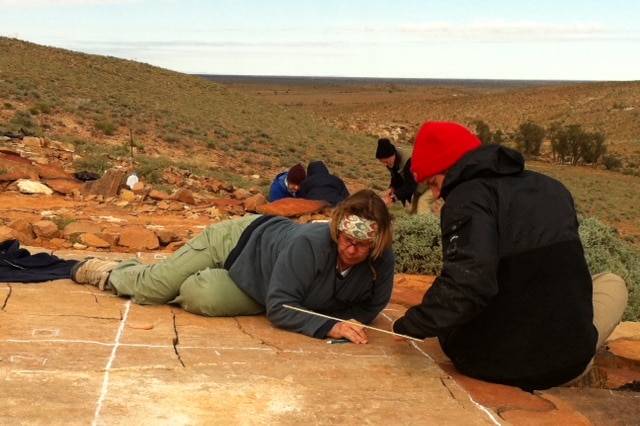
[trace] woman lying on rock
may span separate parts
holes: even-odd
[[[368,339],[364,328],[358,325],[371,322],[388,304],[392,293],[395,259],[392,249],[391,216],[383,200],[371,190],[362,190],[352,195],[335,208],[328,223],[299,224],[283,217],[260,215],[252,215],[211,225],[169,257],[154,265],[142,265],[136,258],[118,262],[90,258],[76,265],[71,272],[72,279],[79,284],[90,284],[119,295],[131,297],[135,303],[155,305],[173,303],[192,313],[208,316],[228,316],[253,315],[265,312],[269,320],[277,327],[318,338],[345,338],[355,343],[367,343]],[[288,305],[351,321],[347,323],[324,318],[287,308],[282,305]]]

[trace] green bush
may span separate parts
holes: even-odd
[[[135,171],[148,182],[154,184],[158,184],[162,183],[162,175],[165,168],[171,166],[172,164],[171,160],[165,157],[154,158],[145,156],[138,157],[138,164]]]
[[[17,126],[25,128],[30,130],[36,127],[38,125],[33,121],[31,112],[25,111],[16,111],[15,115],[10,121]]]
[[[622,168],[623,164],[622,159],[619,157],[615,155],[607,155],[603,156],[602,160],[604,167],[608,170],[619,170]]]
[[[111,122],[104,121],[100,121],[95,123],[95,128],[103,132],[103,134],[107,136],[114,136],[117,129],[117,125]]]
[[[426,215],[409,215],[398,218],[394,221],[393,241],[396,258],[396,272],[402,273],[436,275],[442,270],[442,249],[439,217],[433,214]]]
[[[67,225],[76,221],[76,219],[66,217],[63,215],[56,215],[50,218],[52,222],[54,222],[59,230],[63,230]]]
[[[640,249],[633,245],[621,239],[616,229],[602,223],[594,217],[588,217],[581,220],[580,235],[585,251],[585,255],[591,273],[611,272],[620,276],[625,280],[629,293],[629,301],[623,317],[627,321],[640,321]]]
[[[83,170],[97,173],[102,175],[108,170],[113,167],[113,163],[112,163],[103,156],[99,155],[90,155],[76,159],[73,163],[74,169],[79,170]]]
[[[612,272],[622,277],[626,282],[629,292],[629,302],[622,319],[628,321],[640,321],[640,249],[620,238],[615,228],[609,226],[592,217],[581,218],[581,225],[579,231],[590,273]],[[401,273],[436,275],[442,270],[442,249],[439,220],[437,215],[412,215],[397,218],[394,222],[394,234],[393,239],[396,258],[396,272]]]

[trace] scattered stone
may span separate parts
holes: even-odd
[[[144,182],[143,177],[129,189],[124,184],[125,175],[135,166],[130,159],[114,159],[120,164],[102,175],[87,171],[71,173],[65,170],[77,156],[69,154],[75,148],[52,140],[33,136],[27,139],[29,150],[0,148],[0,170],[5,172],[0,177],[0,190],[20,192],[30,194],[62,195],[85,202],[93,202],[123,209],[127,215],[139,216],[145,214],[152,215],[176,212],[183,213],[185,221],[200,220],[202,216],[210,218],[212,222],[243,216],[248,213],[275,214],[285,216],[302,223],[327,219],[327,213],[322,202],[294,199],[269,203],[257,185],[248,190],[235,187],[230,183],[211,178],[200,177],[189,171],[167,166],[162,172],[162,181],[178,188],[172,195]],[[28,221],[13,221],[10,227],[3,227],[0,236],[6,239],[15,238],[26,244],[32,243],[37,239],[41,245],[47,240],[47,247],[84,249],[91,247],[115,251],[176,250],[194,235],[192,231],[182,235],[173,230],[136,228],[126,227],[123,233],[118,224],[106,230],[104,222],[115,223],[127,222],[119,217],[91,217],[87,220],[74,219],[65,223],[62,230],[56,229],[59,224],[54,218],[48,217],[37,225],[37,232]],[[201,198],[203,192],[216,193],[215,198]],[[49,150],[45,152],[38,152],[37,148]],[[59,164],[48,163],[57,159]],[[20,156],[25,152],[30,158]],[[53,149],[64,152],[52,153]],[[77,212],[70,217],[78,217]]]
[[[0,174],[0,181],[7,182],[13,182],[20,179],[29,179],[30,175],[28,173],[24,173],[19,171],[15,172]]]
[[[193,205],[197,204],[196,203],[193,193],[190,190],[182,188],[173,193],[170,197],[171,200],[178,201],[188,204]]]
[[[139,227],[126,227],[120,235],[118,245],[130,248],[137,251],[152,250],[158,249],[160,246],[158,238],[154,231]]]
[[[182,247],[187,242],[185,241],[180,241],[178,242],[174,242],[167,245],[166,249],[170,251],[175,251]]]
[[[233,198],[240,200],[244,200],[250,197],[252,195],[249,191],[242,188],[240,188],[235,190],[232,194]]]
[[[38,194],[51,195],[53,194],[53,190],[42,183],[31,180],[23,179],[19,179],[21,180],[16,181],[16,185],[21,193],[30,194]]]
[[[166,246],[167,244],[181,240],[180,239],[180,237],[174,231],[170,231],[165,229],[158,229],[154,231],[159,240],[161,244]]]
[[[119,234],[107,233],[100,233],[96,234],[96,236],[104,241],[108,242],[111,247],[117,246],[120,238]]]
[[[154,324],[152,323],[132,323],[128,325],[128,326],[133,329],[148,330],[150,330],[154,328]]]
[[[22,144],[27,147],[31,147],[33,148],[38,147],[42,147],[40,140],[40,138],[31,136],[26,136],[22,138]]]
[[[7,226],[0,225],[0,241],[4,241],[10,239],[15,239],[20,241],[21,243],[29,245],[34,243],[34,238],[17,230]]]
[[[54,178],[50,179],[42,179],[41,182],[52,189],[54,191],[64,195],[73,194],[73,193],[82,191],[84,185],[83,183],[72,178]]]
[[[318,213],[328,205],[326,202],[322,201],[293,198],[285,198],[266,204],[257,207],[257,212],[263,214],[268,214],[289,217],[298,216],[308,214]]]
[[[34,166],[38,174],[41,179],[73,179],[73,176],[58,165],[54,164],[37,164]]]
[[[45,136],[41,138],[41,146],[57,150],[65,151],[71,153],[75,152],[75,147],[73,144],[59,141],[51,139]]]
[[[131,189],[136,195],[144,195],[148,192],[147,191],[143,183],[139,181],[140,182],[135,183]]]
[[[79,235],[79,242],[87,246],[99,248],[108,248],[112,245],[110,243],[102,239],[94,234],[88,233]]]
[[[136,196],[133,191],[125,189],[120,190],[119,198],[124,201],[131,202],[132,202],[136,200]]]
[[[258,211],[258,207],[268,203],[268,201],[263,194],[259,193],[249,197],[244,200],[244,208],[249,212],[254,212],[254,213]]]
[[[153,189],[149,192],[148,197],[154,200],[166,200],[170,198],[170,195],[164,192],[157,190]]]
[[[123,180],[125,174],[124,170],[109,169],[101,179],[87,182],[84,185],[83,195],[92,195],[101,196],[105,198],[113,197],[117,197],[119,188]]]
[[[103,229],[102,225],[97,224],[93,222],[81,221],[74,221],[67,224],[62,230],[63,235],[66,237],[78,236],[78,235],[86,233],[92,233],[96,234],[101,233]]]
[[[16,219],[9,224],[9,227],[17,231],[22,234],[27,235],[33,240],[36,236],[34,232],[32,224],[27,221],[23,219]]]
[[[243,216],[245,212],[245,210],[243,206],[239,205],[234,205],[230,204],[223,208],[226,210],[226,214],[230,216]]]
[[[33,223],[33,231],[37,238],[42,238],[49,239],[58,237],[61,235],[61,231],[59,230],[57,224],[50,220],[41,220]]]

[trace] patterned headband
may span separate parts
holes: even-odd
[[[346,214],[338,225],[338,230],[343,231],[353,238],[360,240],[374,240],[377,232],[378,226],[376,222],[371,220],[365,219],[353,214]]]

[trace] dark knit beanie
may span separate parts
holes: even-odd
[[[382,138],[378,140],[378,144],[376,152],[376,159],[383,159],[388,158],[396,154],[396,150],[395,146],[391,143],[389,139]]]
[[[298,185],[302,183],[306,178],[306,173],[302,165],[298,163],[289,170],[287,178],[288,182],[294,184]]]

